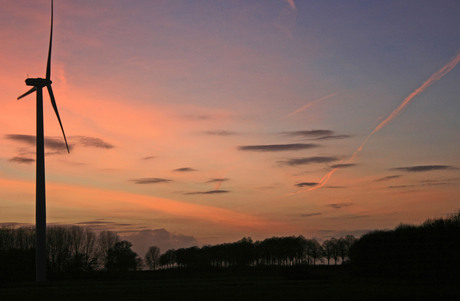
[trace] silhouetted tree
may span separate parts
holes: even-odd
[[[191,267],[199,265],[200,259],[200,250],[198,247],[194,246],[195,247],[186,248],[182,248],[175,251],[175,260],[177,264],[181,267]]]
[[[348,258],[349,260],[349,253],[352,245],[356,242],[356,238],[352,235],[348,235],[344,238],[342,238],[338,239],[337,243],[338,255],[340,256],[342,265]]]
[[[108,250],[107,254],[107,258],[106,269],[111,272],[124,272],[137,270],[139,263],[137,254],[131,250],[132,243],[122,240],[124,241],[116,242],[114,246]]]
[[[47,228],[47,249],[49,261],[49,269],[52,274],[57,275],[64,273],[79,273],[91,271],[95,269],[97,260],[96,247],[96,236],[90,229],[76,226],[52,226]]]
[[[330,260],[333,259],[336,254],[336,240],[332,238],[328,240],[325,240],[322,245],[323,251],[324,251],[324,255],[327,261],[327,264],[330,265]]]
[[[0,230],[0,281],[25,280],[33,280],[35,277],[35,229],[32,227],[23,227],[16,229],[12,227],[2,227]]]
[[[160,250],[159,248],[155,246],[151,246],[147,252],[145,256],[145,263],[148,268],[154,271],[159,264],[160,254]]]
[[[113,248],[117,242],[121,241],[120,240],[119,236],[114,232],[110,231],[101,231],[97,239],[98,251],[98,255],[99,267],[105,267],[107,263],[108,254],[109,250]]]
[[[82,256],[83,269],[86,271],[90,271],[96,268],[97,263],[98,259],[97,252],[97,238],[95,233],[88,228],[83,228],[82,234],[83,236],[82,243],[80,247],[79,252]]]
[[[244,238],[230,245],[229,256],[230,254],[229,262],[233,265],[243,266],[247,266],[251,264],[255,259],[255,249],[251,238]]]
[[[169,250],[160,256],[159,262],[162,267],[170,268],[174,266],[176,262],[175,255],[175,251],[176,250],[172,249],[170,250]]]
[[[305,243],[305,255],[307,259],[307,264],[311,264],[316,265],[317,261],[321,259],[323,256],[323,249],[319,242],[315,239],[307,239]]]
[[[2,227],[0,230],[0,250],[9,250],[13,249],[28,250],[35,248],[35,227],[22,227],[16,229],[12,227]]]
[[[47,252],[49,260],[49,271],[55,274],[60,274],[68,270],[69,260],[71,256],[72,242],[70,233],[66,227],[58,226],[49,226],[47,229]]]

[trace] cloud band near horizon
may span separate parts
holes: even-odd
[[[239,146],[237,150],[244,151],[266,152],[274,152],[291,151],[295,151],[314,148],[319,147],[319,145],[315,144],[306,144],[298,143],[296,144],[283,144],[261,145],[253,145]]]

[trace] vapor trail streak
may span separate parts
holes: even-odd
[[[318,103],[322,101],[330,98],[336,95],[338,93],[333,93],[328,95],[327,95],[318,99],[312,101],[308,103],[302,107],[291,113],[285,116],[286,117],[291,117],[296,114],[302,111],[303,111],[313,105]]]
[[[296,10],[296,6],[294,0],[286,0],[286,1],[289,5],[291,8],[291,9]]]
[[[455,57],[448,63],[438,71],[435,73],[418,88],[412,92],[409,96],[407,96],[399,106],[384,120],[371,132],[370,136],[377,132],[398,115],[403,108],[416,96],[421,93],[427,88],[439,80],[452,70],[460,61],[460,53]]]
[[[386,119],[379,123],[373,131],[366,137],[361,145],[345,163],[349,163],[355,159],[358,154],[363,148],[369,139],[397,116],[412,100],[416,96],[421,93],[430,86],[439,80],[451,71],[460,61],[460,52],[455,57],[439,70],[428,78],[421,86],[416,89],[405,98],[399,106],[388,115]],[[338,168],[334,168],[323,177],[317,186],[298,192],[302,192],[311,191],[323,187]]]

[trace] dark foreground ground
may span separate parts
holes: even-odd
[[[370,277],[358,276],[343,267],[313,267],[302,269],[298,268],[284,269],[253,269],[214,271],[171,271],[138,272],[122,275],[95,275],[90,279],[68,280],[57,280],[39,284],[31,282],[0,283],[0,301],[15,300],[70,300],[88,301],[93,300],[122,300],[126,301],[137,300],[250,300],[460,300],[460,280],[435,277],[431,279],[425,278],[421,279]]]

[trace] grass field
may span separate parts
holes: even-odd
[[[222,301],[227,300],[460,300],[460,282],[454,279],[435,280],[393,279],[374,277],[358,277],[340,267],[322,267],[315,269],[300,270],[278,269],[253,269],[207,272],[199,271],[172,271],[138,272],[114,276],[97,276],[90,279],[50,281],[46,283],[36,284],[32,282],[4,283],[0,285],[0,301],[15,300],[77,300],[81,301],[98,300],[214,300]]]

